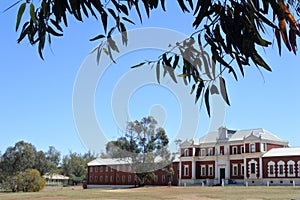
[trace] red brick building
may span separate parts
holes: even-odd
[[[109,158],[105,159],[101,158],[98,158],[88,163],[87,182],[87,188],[100,187],[109,187],[113,186],[120,187],[129,187],[138,186],[140,182],[138,178],[132,168],[130,160],[117,159],[113,159]],[[175,162],[171,165],[174,165],[173,170],[176,171],[174,176],[170,177],[169,168],[170,166],[166,166],[165,168],[156,170],[154,172],[154,180],[145,184],[150,185],[168,185],[170,180],[173,186],[178,184],[178,175],[177,177],[178,171],[178,163]]]
[[[300,148],[288,148],[288,141],[283,140],[263,129],[237,130],[230,130],[221,126],[218,131],[209,133],[201,138],[185,141],[180,145],[181,153],[179,160],[179,176],[178,185],[200,185],[204,184],[209,185],[226,184],[234,183],[238,184],[259,185],[264,185],[268,184],[279,185],[300,184]]]

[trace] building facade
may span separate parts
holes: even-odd
[[[178,161],[178,185],[196,185],[201,184],[210,185],[233,184],[262,185],[267,184],[272,185],[277,185],[300,184],[300,148],[288,148],[288,141],[283,140],[263,129],[239,130],[230,130],[222,126],[218,131],[209,133],[200,139],[195,139],[188,141],[184,141],[180,146],[180,157]]]
[[[174,159],[172,165],[167,167],[172,167],[174,174],[171,179],[168,175],[168,170],[163,169],[155,170],[155,177],[152,182],[146,183],[149,185],[168,185],[169,181],[174,185],[220,185],[224,184],[259,185],[300,185],[300,148],[290,148],[287,141],[279,138],[273,134],[263,129],[237,130],[230,130],[224,127],[220,127],[217,131],[209,133],[199,139],[186,140],[180,144],[180,154]],[[138,185],[139,181],[132,169],[129,161],[117,159],[104,159],[98,158],[88,163],[87,186],[90,187],[106,186],[110,187],[113,185],[120,187],[125,187]]]
[[[130,160],[119,159],[113,158],[98,158],[88,163],[87,176],[87,188],[106,187],[112,187],[112,186],[121,188],[122,187],[134,187],[140,185],[140,181],[136,175],[132,167]],[[164,168],[155,170],[154,173],[154,178],[151,182],[147,182],[144,184],[151,185],[167,185],[171,183],[173,185],[178,185],[178,179],[177,173],[170,177],[169,172],[171,166],[165,166]],[[177,165],[171,168],[178,171],[178,170]]]

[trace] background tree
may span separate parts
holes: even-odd
[[[85,179],[86,179],[87,169],[87,163],[94,159],[95,157],[94,155],[89,152],[83,155],[74,152],[70,152],[69,155],[65,155],[62,160],[62,164],[61,169],[63,174],[68,176],[70,177],[70,181],[74,184],[77,184],[81,182]]]
[[[205,100],[207,111],[210,116],[209,94],[221,94],[227,104],[230,104],[227,93],[225,80],[222,75],[225,71],[233,75],[237,80],[237,69],[244,77],[244,67],[251,65],[271,71],[270,67],[265,61],[260,53],[263,48],[270,47],[273,39],[277,41],[277,45],[280,55],[283,43],[288,51],[297,52],[297,39],[300,35],[300,27],[296,19],[300,12],[299,1],[293,0],[239,0],[217,1],[209,0],[205,1],[199,0],[176,0],[183,13],[193,15],[194,19],[192,25],[195,31],[186,39],[170,46],[170,50],[162,54],[156,61],[142,62],[137,67],[147,63],[156,65],[157,71],[163,69],[165,74],[169,74],[175,82],[174,69],[178,68],[182,70],[181,77],[188,83],[192,84],[192,92],[195,91],[196,101],[202,96]],[[112,0],[94,0],[90,1],[82,0],[66,0],[62,1],[44,0],[37,2],[25,0],[18,0],[13,6],[20,4],[17,16],[16,28],[19,32],[18,43],[27,38],[32,45],[37,44],[39,55],[43,58],[43,51],[47,38],[50,44],[52,36],[62,36],[64,28],[68,26],[69,17],[73,17],[80,22],[85,18],[93,17],[101,20],[104,31],[90,40],[101,40],[97,53],[106,52],[113,59],[111,51],[119,51],[112,37],[116,30],[122,34],[122,41],[126,45],[128,41],[126,30],[126,23],[135,24],[134,20],[130,18],[132,12],[136,12],[141,22],[145,16],[150,17],[151,11],[160,7],[163,11],[167,11],[165,0],[156,0],[150,1],[142,0],[126,0],[122,1]],[[21,21],[25,10],[30,14],[27,20]],[[179,50],[180,54],[174,54],[174,49]],[[267,38],[267,33],[271,35],[270,42]]]
[[[108,155],[114,158],[126,159],[130,158],[132,168],[136,173],[137,177],[140,179],[140,183],[144,184],[154,178],[154,171],[165,167],[171,163],[170,154],[167,148],[169,141],[166,133],[164,129],[160,127],[157,128],[157,121],[153,117],[149,116],[150,117],[145,117],[139,121],[137,120],[128,122],[126,132],[124,136],[119,138],[115,141],[108,142],[106,146],[106,150]]]
[[[61,152],[60,152],[53,146],[49,146],[49,147],[48,151],[45,154],[48,161],[50,161],[50,162],[53,166],[53,168],[57,168],[59,166],[61,158]]]

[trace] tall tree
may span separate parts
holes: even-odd
[[[134,121],[128,122],[127,126],[127,130],[124,136],[119,138],[115,141],[107,142],[106,148],[108,155],[109,155],[115,158],[126,159],[126,160],[130,159],[129,162],[139,178],[142,184],[146,183],[148,179],[151,180],[154,178],[154,170],[161,169],[170,164],[170,154],[167,149],[167,146],[169,142],[167,135],[164,129],[160,127],[157,128],[157,121],[153,117],[149,116],[150,117],[145,117],[139,121],[138,120]]]
[[[54,146],[49,146],[49,148],[47,152],[45,153],[47,160],[48,160],[52,163],[55,168],[57,168],[60,162],[61,158],[61,152],[57,150]]]
[[[195,31],[186,39],[170,46],[170,50],[162,54],[157,61],[143,62],[136,66],[140,66],[147,63],[156,65],[158,70],[162,69],[176,81],[173,70],[179,67],[182,71],[181,77],[192,85],[192,89],[195,93],[196,101],[201,97],[205,99],[207,110],[210,116],[209,95],[214,94],[221,94],[227,104],[230,104],[227,93],[225,80],[222,75],[225,71],[232,74],[237,81],[237,70],[244,76],[244,67],[250,65],[270,71],[271,67],[266,63],[260,52],[262,48],[270,47],[272,40],[276,41],[280,56],[283,43],[288,51],[296,53],[297,47],[297,39],[300,35],[300,28],[297,17],[300,13],[300,3],[296,0],[222,0],[218,1],[210,0],[176,0],[183,14],[191,14],[194,18],[192,25]],[[97,19],[101,19],[104,31],[90,40],[102,40],[97,53],[106,52],[113,59],[111,52],[119,50],[111,36],[117,31],[122,33],[122,39],[125,46],[128,41],[126,29],[126,23],[135,24],[134,20],[130,18],[130,12],[136,12],[141,22],[144,18],[143,9],[148,19],[152,10],[160,8],[167,13],[166,0],[155,0],[151,1],[141,0],[126,0],[122,1],[112,0],[96,0],[90,1],[80,0],[66,0],[62,1],[44,0],[36,2],[28,0],[18,0],[13,6],[20,4],[17,16],[16,31],[20,29],[18,43],[27,38],[32,45],[37,44],[39,54],[43,59],[43,50],[48,37],[49,44],[52,36],[62,36],[64,30],[68,25],[69,17],[73,17],[78,21],[83,21],[84,17],[88,18],[92,16]],[[23,22],[21,18],[27,9],[29,18]],[[173,54],[175,49],[179,50],[180,54]],[[271,33],[270,42],[265,38]],[[216,84],[221,89],[216,89]],[[211,56],[207,53],[211,51]]]

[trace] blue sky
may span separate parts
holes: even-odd
[[[0,88],[1,97],[0,102],[0,151],[3,153],[7,147],[13,145],[21,139],[34,144],[38,149],[47,150],[49,146],[54,146],[64,154],[71,150],[82,153],[87,151],[77,131],[74,121],[72,107],[72,98],[74,84],[81,65],[88,54],[98,43],[87,41],[98,34],[101,29],[102,25],[93,19],[85,19],[84,23],[70,21],[69,27],[65,30],[63,38],[53,38],[51,48],[46,48],[44,62],[39,58],[36,47],[31,47],[28,42],[24,41],[20,44],[16,43],[17,35],[14,30],[17,9],[13,9],[5,13],[0,13],[0,39],[1,43]],[[224,124],[227,128],[240,129],[263,128],[289,141],[292,146],[300,146],[300,129],[299,125],[300,117],[300,92],[298,88],[298,75],[300,74],[299,57],[284,50],[279,58],[276,43],[274,46],[262,52],[273,70],[272,74],[262,70],[264,79],[256,68],[252,66],[247,69],[245,78],[240,77],[237,83],[230,75],[226,78],[231,105],[226,107],[226,116]],[[119,80],[130,71],[130,66],[138,63],[148,58],[157,56],[158,51],[142,50],[121,57],[115,65],[111,65],[105,72],[98,84],[95,95],[95,110],[98,122],[102,125],[103,130],[108,138],[116,138],[122,133],[114,121],[111,106],[111,95]],[[164,112],[166,121],[164,126],[171,139],[180,125],[180,103],[176,97],[168,88],[160,87],[156,84],[148,84],[135,91],[128,102],[128,112],[133,119],[139,119],[143,116],[148,115],[151,107],[159,113]],[[136,27],[161,27],[175,30],[188,35],[192,32],[191,23],[193,19],[190,15],[182,15],[178,7],[167,5],[168,12],[153,11],[149,20],[145,19],[142,26],[138,22]],[[196,136],[200,137],[208,131],[210,121],[204,107],[200,112],[199,127]],[[1,1],[0,6],[2,11],[9,3]],[[157,104],[164,109],[156,107]]]

